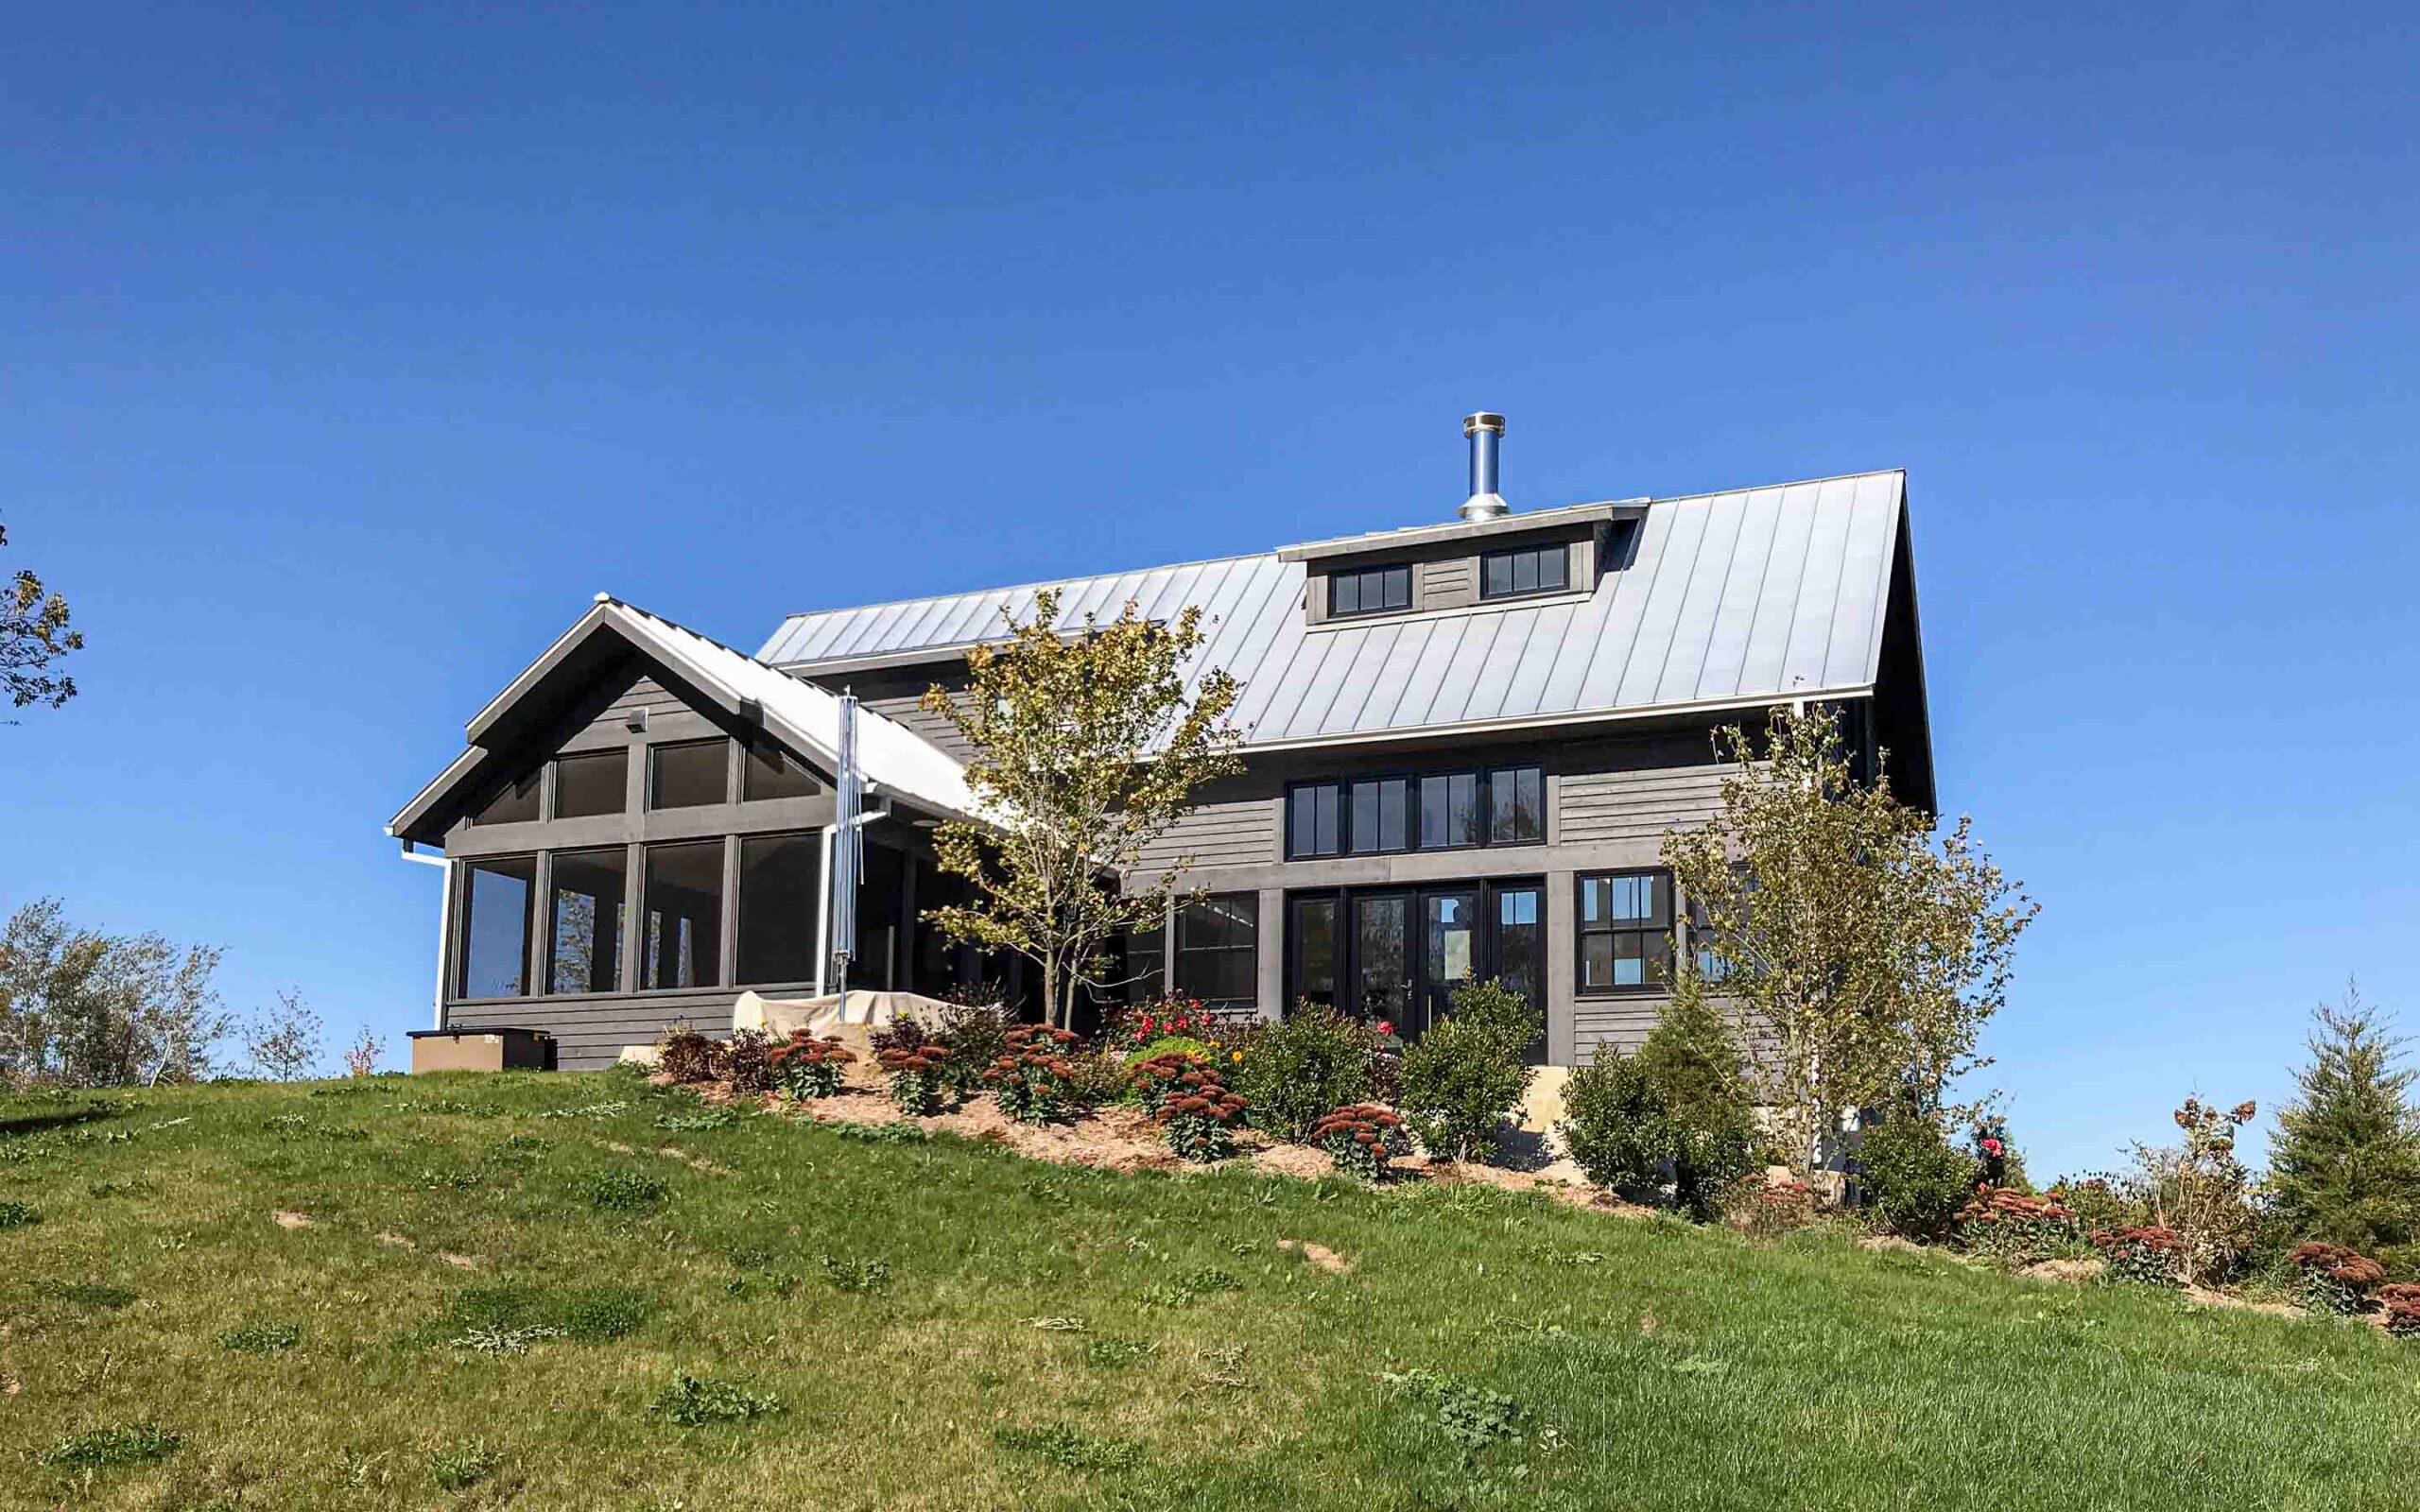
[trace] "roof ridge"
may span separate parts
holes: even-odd
[[[823,609],[785,612],[781,625],[810,617],[887,609],[995,593],[1011,594],[1124,576],[1167,572],[1275,557],[1278,553],[1274,549],[1136,567],[1132,567],[959,591],[913,595],[890,600],[849,604]]]

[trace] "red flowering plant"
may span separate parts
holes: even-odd
[[[922,1039],[915,1046],[894,1045],[878,1051],[878,1063],[890,1076],[890,1095],[902,1113],[911,1117],[930,1116],[940,1111],[948,1087],[949,1045],[939,1040]]]
[[[1217,1075],[1206,1057],[1189,1050],[1169,1049],[1132,1062],[1129,1068],[1135,1096],[1146,1113],[1156,1118],[1166,1104],[1201,1087],[1204,1074]]]
[[[2075,1213],[2056,1194],[2039,1197],[1985,1182],[1979,1184],[1976,1195],[1956,1213],[1961,1237],[1970,1252],[2005,1266],[2022,1265],[2072,1253],[2082,1246],[2082,1228]]]
[[[789,1040],[768,1051],[767,1059],[776,1089],[795,1100],[833,1096],[840,1090],[847,1066],[858,1059],[854,1052],[845,1047],[836,1036],[817,1037],[803,1029],[794,1031]]]
[[[1404,1133],[1400,1117],[1387,1108],[1369,1104],[1358,1104],[1332,1110],[1311,1127],[1306,1142],[1329,1153],[1338,1170],[1374,1184],[1392,1176],[1392,1158],[1409,1153],[1409,1141]]]
[[[1037,1025],[1021,1025],[1007,1032],[1001,1055],[982,1073],[981,1081],[992,1091],[1002,1111],[1020,1122],[1040,1123],[1061,1116],[1072,1102],[1077,1070],[1067,1057],[1078,1037],[1069,1031]]]
[[[2406,1282],[2387,1285],[2378,1290],[2377,1297],[2383,1309],[2383,1322],[2389,1332],[2405,1337],[2420,1337],[2420,1283]]]
[[[2183,1283],[2187,1242],[2173,1230],[2160,1226],[2128,1226],[2114,1229],[2098,1229],[2091,1234],[2090,1241],[2106,1261],[2108,1280],[2161,1287],[2177,1287]]]
[[[1804,1180],[1789,1179],[1757,1186],[1732,1208],[1732,1223],[1754,1239],[1774,1239],[1813,1223],[1816,1205],[1814,1190]]]
[[[2008,1168],[2013,1146],[2009,1139],[2005,1118],[1994,1112],[1978,1119],[1974,1124],[1971,1138],[1973,1154],[1978,1165],[1981,1181],[1995,1187],[2009,1186]]]
[[[1171,1149],[1184,1160],[1206,1163],[1225,1159],[1235,1153],[1235,1131],[1242,1125],[1247,1108],[1245,1098],[1225,1087],[1217,1070],[1204,1063],[1182,1073],[1161,1097],[1154,1114]]]
[[[2351,1314],[2364,1311],[2374,1291],[2384,1281],[2384,1271],[2379,1263],[2344,1246],[2322,1242],[2300,1244],[2289,1257],[2299,1277],[2298,1297],[2304,1306],[2312,1312]]]

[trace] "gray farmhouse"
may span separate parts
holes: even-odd
[[[751,657],[605,595],[468,723],[466,748],[389,824],[408,852],[430,847],[444,863],[438,1027],[531,1026],[555,1035],[565,1068],[598,1066],[678,1021],[725,1026],[740,988],[795,998],[824,988],[840,690],[860,698],[859,762],[873,809],[849,985],[939,994],[956,983],[1022,977],[941,937],[919,919],[960,885],[933,866],[929,830],[970,810],[954,730],[917,707],[927,686],[963,684],[963,655],[1055,586],[1068,627],[1132,601],[1152,617],[1201,605],[1208,641],[1200,659],[1238,678],[1246,771],[1216,786],[1162,843],[1163,858],[1188,854],[1204,899],[1126,948],[1136,994],[1165,988],[1271,1017],[1306,999],[1422,1028],[1462,978],[1498,975],[1544,1005],[1547,1064],[1581,1065],[1601,1040],[1634,1044],[1653,1022],[1689,919],[1657,856],[1662,836],[1714,811],[1720,777],[1709,732],[1791,701],[1836,707],[1861,762],[1885,749],[1899,796],[1929,810],[1936,802],[1904,472],[1890,471],[1712,493],[1511,512],[1495,489],[1499,416],[1472,416],[1472,497],[1440,522],[1221,559],[789,616]]]

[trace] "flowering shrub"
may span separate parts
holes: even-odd
[[[2399,1336],[2420,1336],[2420,1283],[2387,1284],[2377,1294],[2384,1311],[2384,1324],[2389,1332]]]
[[[2206,1284],[2223,1280],[2238,1264],[2255,1237],[2256,1216],[2249,1198],[2250,1173],[2235,1154],[2236,1132],[2255,1116],[2257,1106],[2249,1100],[2224,1110],[2189,1097],[2171,1116],[2186,1138],[2181,1145],[2163,1147],[2137,1145],[2133,1150],[2138,1173],[2135,1180],[2153,1226],[2172,1232],[2181,1242],[2180,1275],[2183,1280]]]
[[[987,1088],[986,1074],[1007,1049],[1008,1035],[1018,1026],[1016,1011],[1003,1005],[994,987],[981,990],[953,989],[949,1006],[942,1010],[936,1037],[946,1041],[950,1050],[942,1072],[953,1094],[962,1099],[977,1095]],[[985,989],[994,994],[983,999]]]
[[[677,1082],[687,1084],[713,1080],[723,1064],[724,1049],[717,1041],[684,1022],[675,1022],[657,1043],[658,1069]]]
[[[1243,1097],[1225,1087],[1218,1071],[1206,1063],[1188,1063],[1169,1080],[1158,1074],[1168,1068],[1168,1061],[1161,1061],[1154,1073],[1153,1118],[1161,1125],[1170,1148],[1183,1159],[1204,1163],[1226,1159],[1234,1153],[1234,1131],[1243,1119],[1248,1105]]]
[[[1373,1183],[1386,1179],[1392,1170],[1390,1162],[1393,1157],[1409,1153],[1409,1143],[1402,1129],[1402,1119],[1388,1109],[1365,1103],[1334,1109],[1311,1126],[1305,1141],[1329,1153],[1338,1170]]]
[[[2313,1312],[2351,1314],[2364,1310],[2371,1293],[2384,1281],[2384,1270],[2377,1262],[2342,1246],[2312,1241],[2298,1246],[2289,1257],[2299,1277],[2298,1297],[2304,1306]]]
[[[1305,1003],[1284,1019],[1253,1032],[1236,1053],[1236,1083],[1252,1104],[1255,1125],[1290,1143],[1318,1143],[1310,1131],[1332,1110],[1361,1102],[1372,1094],[1373,1033],[1366,1025],[1331,1009]]]
[[[1191,1074],[1198,1077],[1192,1086],[1200,1086],[1198,1075],[1211,1065],[1206,1055],[1179,1045],[1132,1061],[1129,1067],[1132,1092],[1145,1112],[1155,1117],[1167,1102],[1186,1091],[1183,1078]]]
[[[1069,1031],[1035,1025],[1021,1025],[1007,1031],[1001,1053],[982,1074],[982,1082],[993,1091],[1002,1111],[1021,1122],[1044,1122],[1062,1115],[1073,1099],[1075,1069],[1066,1057],[1077,1037]]]
[[[2074,1211],[2053,1196],[2037,1197],[1986,1183],[1979,1186],[1975,1196],[1955,1214],[1968,1250],[2001,1265],[2015,1266],[2059,1257],[2077,1249],[2083,1233]]]
[[[877,1058],[882,1069],[890,1074],[890,1095],[902,1113],[913,1117],[929,1116],[940,1111],[947,1087],[945,1075],[949,1053],[947,1044],[925,1040],[912,1048],[896,1046],[880,1050]]]
[[[1773,1239],[1812,1223],[1816,1205],[1813,1190],[1804,1181],[1792,1179],[1758,1186],[1732,1203],[1730,1213],[1732,1223],[1754,1239]]]
[[[2110,1280],[2172,1288],[2183,1283],[2187,1241],[2171,1229],[2156,1226],[2131,1226],[2115,1229],[2095,1230],[2090,1237],[2093,1246],[2101,1252],[2107,1263],[2107,1276]]]
[[[1976,1120],[1970,1137],[1971,1148],[1979,1171],[1978,1179],[1994,1187],[2011,1186],[2008,1171],[2013,1147],[2010,1143],[2004,1117],[1997,1114],[1990,1114]]]
[[[768,1059],[774,1083],[782,1092],[797,1100],[833,1096],[839,1091],[847,1066],[858,1058],[834,1036],[816,1037],[804,1030],[794,1031],[789,1041],[769,1050]]]

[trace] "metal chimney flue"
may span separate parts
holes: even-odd
[[[1461,520],[1475,522],[1501,518],[1512,511],[1498,490],[1499,447],[1507,424],[1503,415],[1478,411],[1464,418],[1464,433],[1469,442],[1469,496],[1458,511]]]

